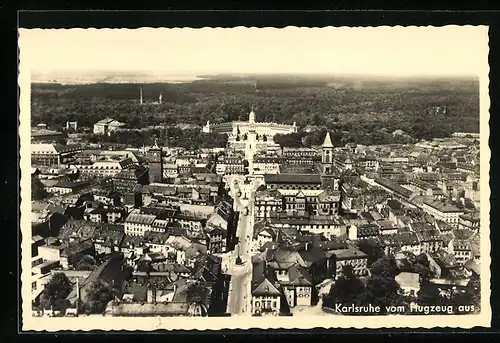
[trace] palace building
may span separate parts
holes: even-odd
[[[268,150],[268,148],[277,148],[277,146],[273,139],[276,134],[288,134],[297,132],[297,127],[295,123],[293,125],[274,123],[260,122],[256,122],[255,117],[255,112],[252,110],[249,115],[249,121],[235,121],[227,123],[215,124],[211,124],[208,120],[206,125],[202,127],[202,132],[207,133],[215,132],[221,134],[227,134],[230,147],[237,150],[244,150],[248,144],[255,144],[255,148],[258,150]]]
[[[111,133],[119,130],[125,126],[125,124],[117,121],[111,118],[107,118],[101,120],[94,124],[93,131],[94,134],[100,134],[104,135],[105,134],[110,135]]]

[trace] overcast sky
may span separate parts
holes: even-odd
[[[487,27],[471,27],[448,26],[440,28],[424,27],[332,28],[315,29],[290,27],[283,29],[236,28],[232,29],[148,29],[126,30],[100,29],[44,30],[21,30],[22,58],[27,58],[33,72],[76,70],[143,70],[169,72],[176,74],[220,72],[249,73],[310,73],[402,75],[441,75],[446,76],[481,75],[487,67]]]

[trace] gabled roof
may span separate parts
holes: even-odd
[[[473,260],[468,260],[464,265],[464,267],[468,270],[472,271],[478,275],[480,275],[480,264],[477,262]]]
[[[141,214],[132,213],[126,218],[125,222],[129,223],[133,223],[149,225],[153,224],[153,223],[157,216],[153,215]]]
[[[274,240],[276,237],[276,232],[273,228],[269,227],[266,227],[258,232],[257,235],[262,235],[272,237]]]
[[[288,271],[289,279],[291,284],[295,286],[312,286],[312,285],[311,277],[307,269],[301,267],[297,265],[293,265]]]
[[[281,294],[279,290],[266,278],[260,283],[260,284],[256,286],[252,293],[253,296],[280,296]]]
[[[76,145],[67,145],[67,146],[59,144],[39,143],[32,143],[31,146],[31,152],[34,153],[58,154],[60,153],[69,152],[80,150],[82,148]]]
[[[301,250],[299,253],[301,257],[306,264],[307,267],[311,266],[311,265],[326,259],[327,255],[325,251],[318,247],[314,246],[306,250]]]
[[[96,124],[108,124],[112,122],[114,120],[110,118],[106,118],[104,119],[103,119],[97,122]]]
[[[287,269],[296,264],[306,267],[307,265],[300,254],[294,250],[290,250],[279,247],[273,252],[271,254],[268,259],[269,265],[275,269]]]

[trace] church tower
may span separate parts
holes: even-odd
[[[330,173],[332,169],[333,159],[333,144],[329,132],[327,132],[326,136],[322,145],[322,167],[323,173],[328,174]]]
[[[163,167],[162,154],[162,150],[157,143],[157,139],[155,139],[155,144],[148,152],[149,176],[149,183],[161,183],[163,179]]]

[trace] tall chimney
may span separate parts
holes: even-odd
[[[142,86],[140,86],[140,103],[142,106],[143,102],[143,93]]]

